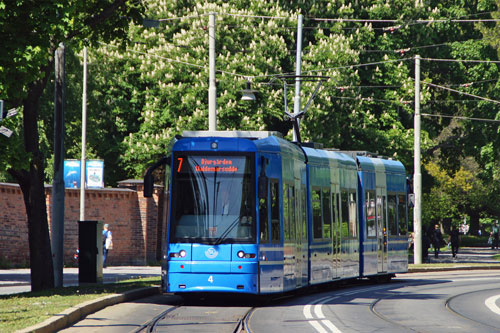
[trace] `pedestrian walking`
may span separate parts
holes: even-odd
[[[492,229],[493,235],[493,241],[492,248],[498,249],[499,243],[499,233],[500,229],[498,220],[496,220],[495,224],[494,224]]]
[[[452,226],[448,241],[451,243],[452,254],[453,258],[455,258],[458,252],[460,240],[460,235],[458,229],[457,230],[456,226]]]
[[[438,258],[439,253],[441,245],[443,242],[443,237],[438,224],[436,224],[432,233],[432,243],[434,248],[434,252],[435,258]]]
[[[109,226],[108,224],[104,224],[103,231],[102,230],[103,246],[103,267],[107,267],[106,262],[108,251],[113,248],[112,238],[112,234],[109,230]]]
[[[423,227],[422,234],[422,257],[424,262],[428,262],[428,258],[429,250],[428,252],[431,243],[430,238],[428,234],[428,231],[424,228]]]

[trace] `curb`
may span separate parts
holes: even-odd
[[[435,267],[413,268],[409,268],[407,273],[432,272],[452,271],[465,270],[500,270],[500,265],[485,265],[481,266],[475,265],[473,266],[466,266],[444,267]]]
[[[112,305],[161,293],[159,285],[158,287],[149,287],[132,290],[119,294],[115,294],[106,296],[79,304],[65,310],[60,313],[55,315],[41,323],[32,326],[18,331],[16,332],[23,333],[31,332],[38,333],[48,333],[58,331],[68,327],[79,321],[88,315]]]

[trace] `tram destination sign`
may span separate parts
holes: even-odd
[[[246,161],[246,156],[177,156],[175,160],[177,173],[208,173],[239,174],[244,173]]]

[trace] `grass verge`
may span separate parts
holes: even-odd
[[[42,322],[66,309],[81,303],[108,295],[125,292],[126,291],[160,284],[160,277],[145,278],[126,280],[111,284],[89,285],[59,288],[38,292],[29,292],[12,295],[4,295],[0,296],[0,332],[13,332]]]

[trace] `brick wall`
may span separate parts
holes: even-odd
[[[0,260],[5,260],[17,265],[24,265],[29,263],[29,256],[28,233],[26,213],[23,196],[20,187],[16,185],[0,183]]]
[[[125,181],[120,183],[120,188],[88,189],[85,193],[86,220],[96,220],[109,224],[109,228],[113,235],[113,248],[108,255],[108,265],[145,265],[160,258],[161,237],[157,237],[166,229],[162,218],[164,203],[163,189],[159,187],[155,188],[153,198],[143,198],[142,193],[143,186],[141,181]],[[0,183],[0,259],[17,266],[24,265],[29,262],[27,221],[22,193],[19,186],[15,184]],[[64,254],[64,264],[71,264],[73,260],[73,255],[78,247],[78,227],[80,211],[80,189],[66,189],[65,197]],[[52,210],[51,186],[46,188],[47,211],[50,229]]]

